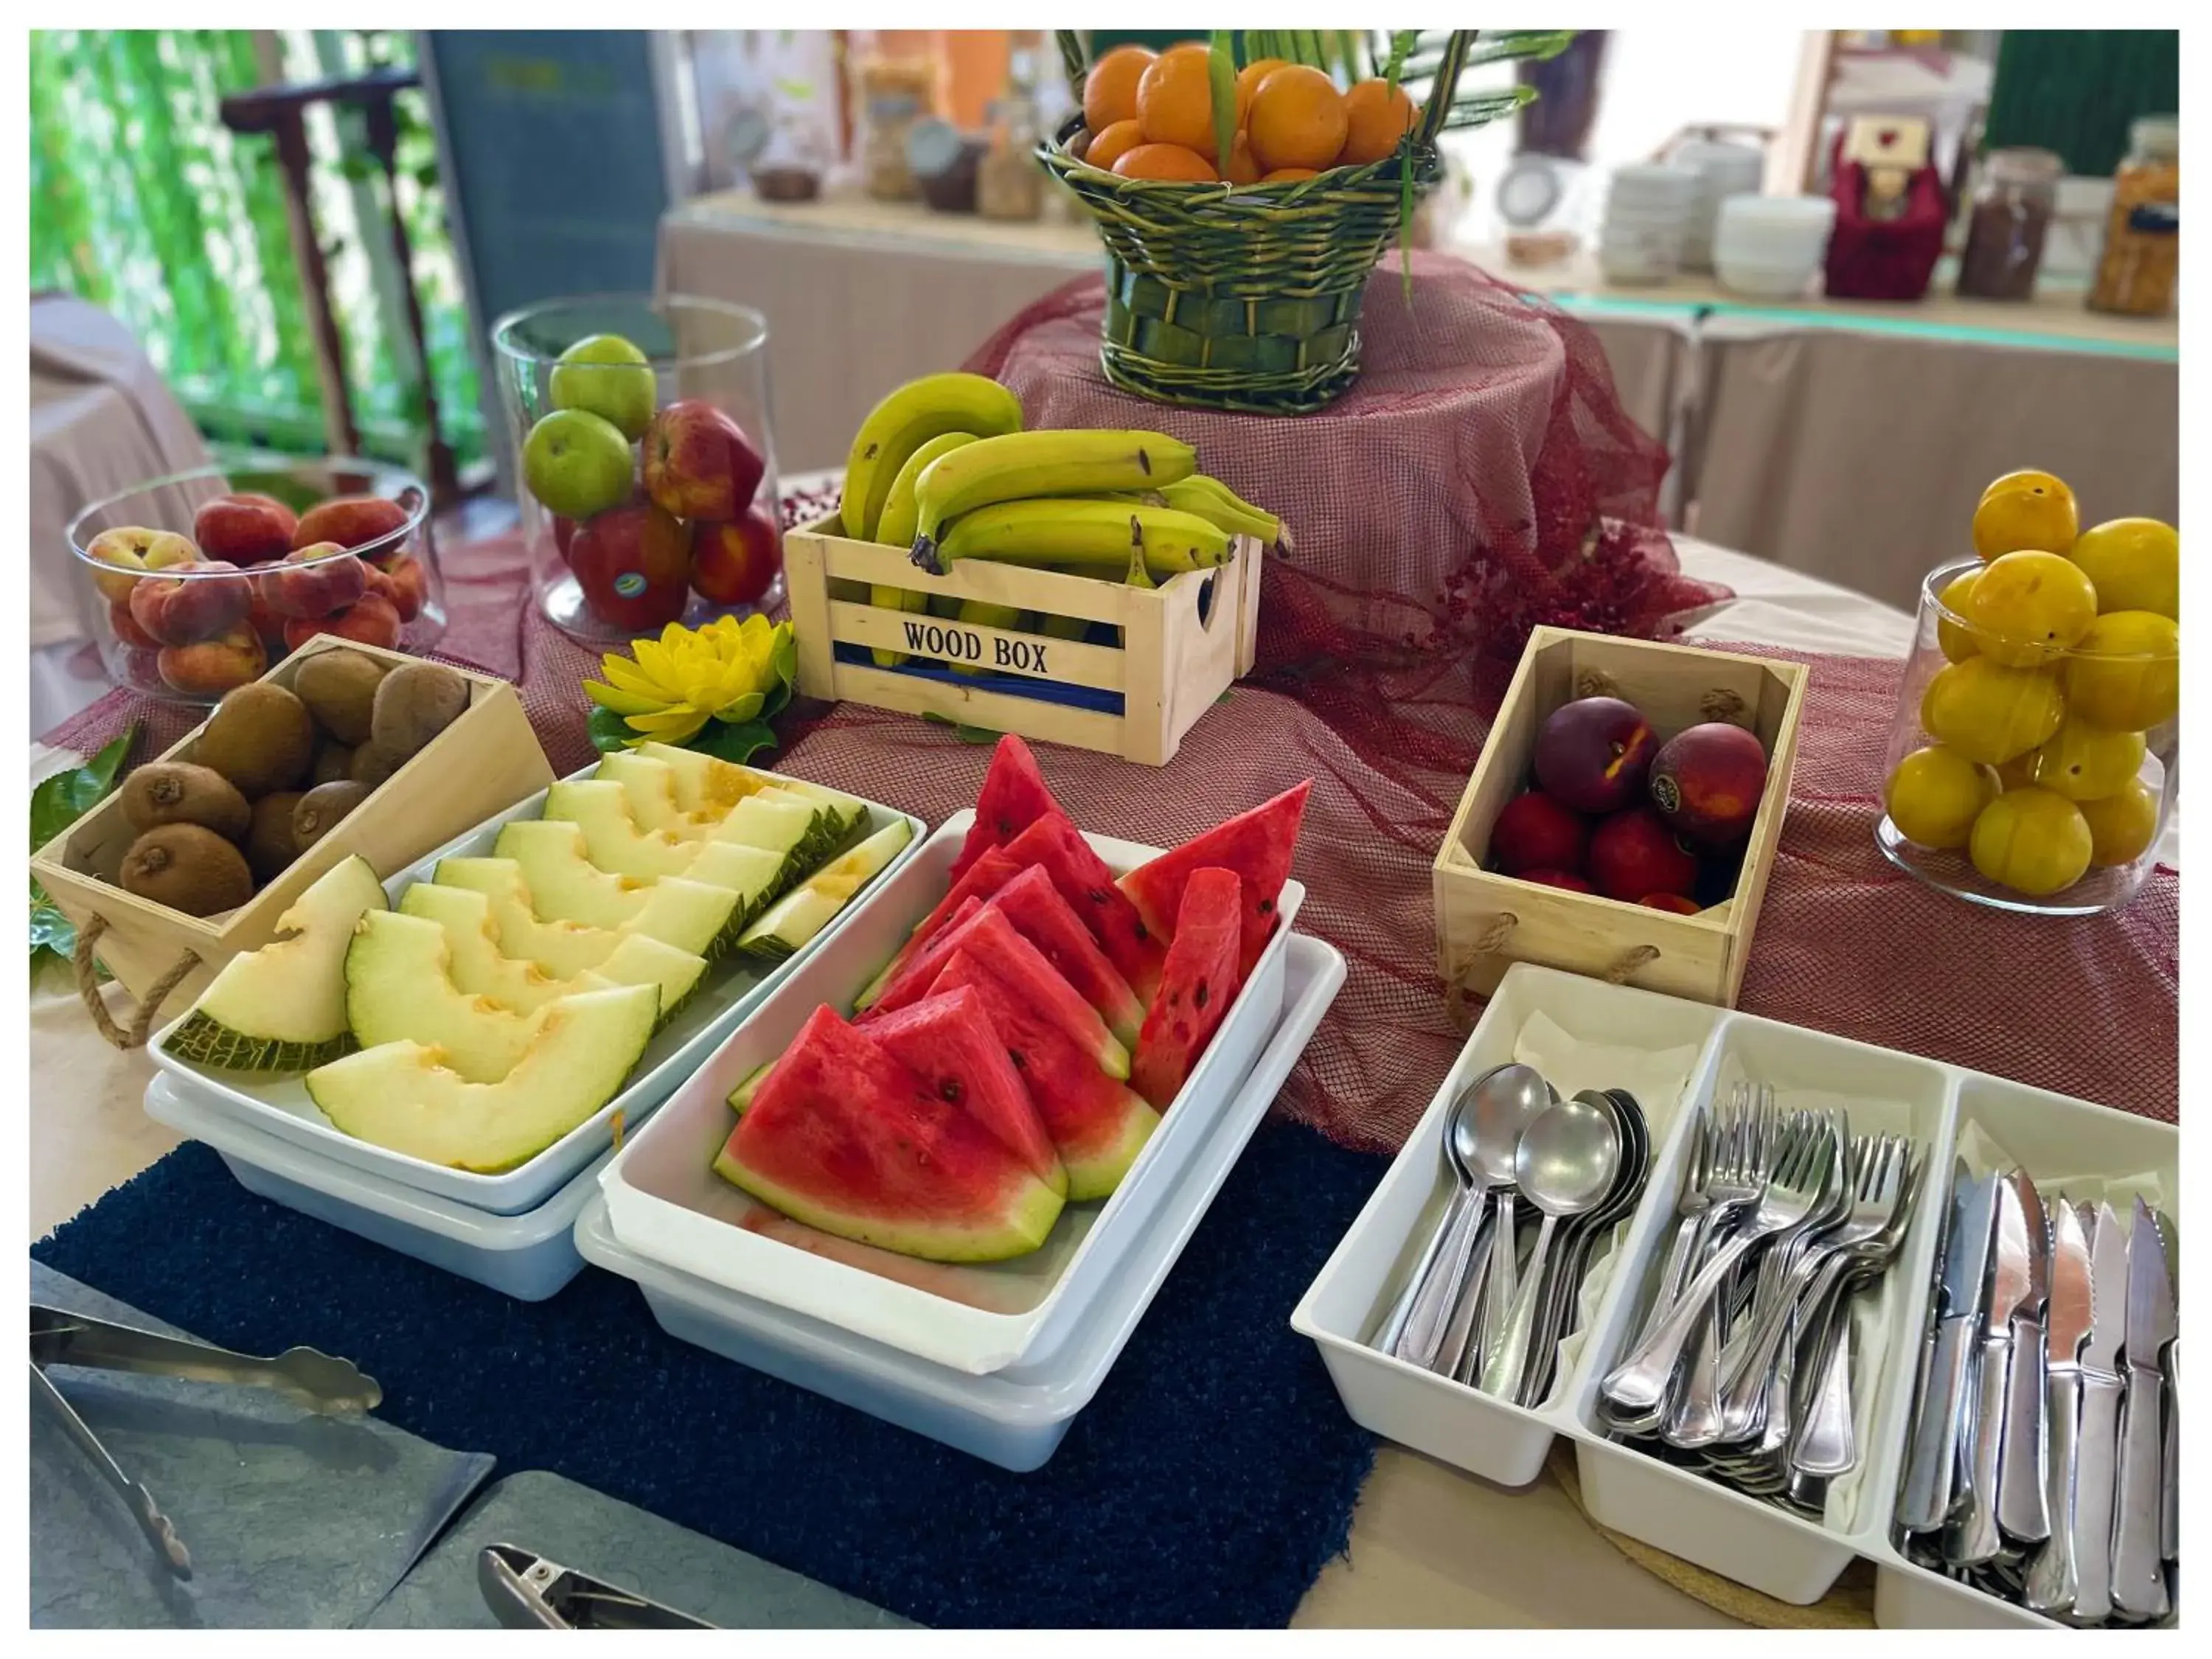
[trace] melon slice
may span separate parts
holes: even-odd
[[[678,803],[674,769],[665,762],[633,750],[617,750],[603,756],[592,775],[592,780],[617,783],[623,788],[632,819],[642,830],[664,832],[696,840],[710,830],[714,820],[685,814]]]
[[[856,1009],[866,1010],[918,953],[951,920],[962,912],[969,896],[988,899],[1023,868],[1001,851],[990,848],[956,881],[944,899],[927,915],[856,1001]]]
[[[718,823],[742,800],[775,783],[774,777],[700,752],[653,741],[641,745],[632,752],[669,767],[678,808],[685,814]]]
[[[400,913],[436,922],[444,929],[450,954],[449,971],[455,988],[465,994],[488,997],[515,1012],[528,1013],[563,996],[619,984],[652,984],[660,994],[660,1023],[664,1025],[696,988],[710,966],[703,957],[641,934],[618,934],[612,950],[595,965],[566,979],[550,975],[532,961],[507,957],[499,950],[489,898],[481,891],[432,883],[416,883],[401,896]]]
[[[1064,1200],[972,1112],[939,1097],[915,1074],[824,1006],[817,1011],[759,1090],[714,1163],[718,1175],[794,1220],[830,1233],[911,1256],[942,1261],[990,1261],[1029,1254],[1044,1243]]]
[[[302,1072],[335,1059],[353,1045],[345,1012],[344,960],[357,923],[367,911],[386,908],[386,893],[368,861],[356,854],[342,860],[303,891],[278,919],[278,938],[226,963],[164,1045],[167,1051],[194,1063],[216,1068],[276,1073]]]
[[[788,861],[776,854],[732,842],[715,840],[697,843],[697,854],[682,879],[726,889],[737,895],[739,903],[729,926],[738,931],[767,908],[785,888]]]
[[[1027,986],[1008,983],[963,950],[955,951],[936,981],[939,993],[970,988],[981,996],[993,1024],[1029,1090],[1030,1096],[1067,1170],[1069,1202],[1103,1198],[1115,1191],[1159,1122],[1158,1115],[1136,1091],[1103,1072],[1027,994]]]
[[[539,919],[522,867],[510,859],[457,856],[441,860],[434,871],[434,884],[479,892],[485,896],[501,954],[532,962],[553,978],[568,979],[604,960],[623,934],[571,921]]]
[[[1011,732],[1000,738],[976,800],[975,818],[951,872],[957,882],[989,848],[1005,847],[1041,817],[1060,812],[1026,743]]]
[[[684,873],[697,854],[699,843],[659,830],[641,830],[631,812],[628,792],[617,781],[596,779],[556,781],[548,791],[543,811],[544,819],[575,823],[583,831],[586,856],[595,867],[608,873],[647,880]]]
[[[445,931],[435,922],[385,910],[363,915],[344,959],[348,1023],[363,1048],[406,1039],[441,1049],[441,1060],[470,1082],[496,1082],[508,1075],[538,1034],[545,1010],[525,1015],[501,1006],[489,997],[464,994],[452,981]]]
[[[904,968],[876,994],[873,1000],[856,1015],[855,1023],[862,1025],[877,1017],[912,1004],[927,994],[939,970],[957,946],[970,922],[985,908],[985,901],[971,894],[925,946],[910,958]]]
[[[372,1048],[311,1072],[305,1081],[311,1098],[336,1127],[361,1139],[436,1164],[489,1173],[518,1166],[556,1142],[615,1097],[645,1048],[656,1018],[656,994],[642,986],[622,987],[565,998],[544,1009],[535,1041],[502,1081],[473,1083],[444,1064],[435,1047],[403,1039]]]
[[[865,885],[877,875],[907,846],[912,833],[910,823],[899,818],[845,854],[836,858],[771,907],[740,936],[736,947],[740,953],[769,963],[785,960],[817,937]]]
[[[1109,868],[1065,816],[1055,811],[1036,820],[1006,846],[1007,854],[1023,864],[1040,866],[1139,999],[1148,1001],[1156,987],[1166,938],[1148,930],[1145,919],[1117,886]]]
[[[888,1053],[916,1073],[940,1098],[962,1106],[981,1120],[1054,1192],[1066,1194],[1066,1171],[1037,1113],[1026,1086],[991,1022],[981,995],[970,988],[961,988],[926,999],[872,1024],[867,1034]]]
[[[1160,988],[1144,1021],[1133,1061],[1131,1083],[1156,1107],[1164,1112],[1177,1096],[1241,988],[1241,883],[1234,872],[1214,866],[1194,871],[1186,883],[1173,940],[1166,955]]]
[[[779,791],[752,794],[738,803],[714,830],[711,839],[731,842],[773,854],[780,860],[775,890],[779,893],[795,883],[818,860],[823,846],[823,817],[811,804]]]
[[[1164,939],[1171,936],[1181,908],[1184,886],[1195,869],[1212,866],[1233,871],[1240,878],[1242,907],[1239,974],[1249,976],[1277,925],[1277,901],[1289,873],[1302,817],[1313,785],[1310,780],[1160,855],[1122,878],[1119,884],[1152,933]]]
[[[990,901],[1085,999],[1097,1011],[1125,1048],[1134,1048],[1145,1016],[1145,1007],[1040,866],[1030,866],[1000,889]],[[980,869],[994,855],[988,854],[974,867]]]
[[[651,882],[603,872],[590,861],[585,834],[580,826],[563,821],[514,821],[501,827],[495,844],[495,855],[513,860],[520,866],[530,890],[534,908],[543,915],[608,928],[618,927],[641,911]]]

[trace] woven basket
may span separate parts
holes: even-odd
[[[1294,415],[1322,408],[1344,391],[1358,374],[1359,309],[1369,274],[1399,234],[1408,207],[1443,176],[1436,141],[1472,35],[1457,30],[1448,44],[1421,121],[1394,155],[1371,163],[1332,169],[1312,179],[1253,186],[1130,179],[1077,161],[1066,147],[1083,125],[1079,116],[1037,149],[1041,162],[1076,195],[1096,220],[1107,252],[1107,294],[1101,356],[1105,376],[1117,386],[1156,401],[1244,412]],[[1063,32],[1062,52],[1079,65],[1080,48]]]

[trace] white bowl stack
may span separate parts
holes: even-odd
[[[1680,270],[1698,199],[1698,175],[1687,168],[1664,165],[1630,165],[1617,169],[1613,175],[1598,241],[1598,260],[1606,280],[1618,284],[1665,283]]]
[[[1721,204],[1713,243],[1713,265],[1723,284],[1739,294],[1762,298],[1784,299],[1800,296],[1820,270],[1837,211],[1833,200],[1817,197],[1767,197],[1744,195],[1729,198]]]
[[[1721,204],[1732,197],[1757,194],[1761,188],[1765,166],[1765,153],[1755,147],[1705,140],[1691,140],[1680,146],[1672,158],[1673,165],[1691,170],[1697,177],[1697,188],[1683,254],[1683,269],[1704,272],[1712,268],[1713,245]]]

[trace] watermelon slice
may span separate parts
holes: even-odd
[[[1185,885],[1173,940],[1166,955],[1160,988],[1145,1019],[1133,1063],[1131,1083],[1152,1104],[1164,1112],[1178,1094],[1240,990],[1241,882],[1233,872],[1213,866],[1193,872]]]
[[[945,898],[920,922],[903,945],[855,1002],[856,1010],[866,1010],[927,941],[957,915],[969,896],[988,900],[1018,873],[1023,866],[998,848],[989,848],[955,881]]]
[[[1105,954],[1140,999],[1148,1000],[1156,989],[1167,934],[1150,932],[1133,903],[1116,887],[1111,871],[1064,814],[1055,812],[1036,821],[1006,847],[1007,854],[1022,863],[1042,866],[1063,898],[1099,943]]]
[[[1099,1013],[1013,926],[1003,911],[988,904],[964,926],[957,947],[1002,980],[1019,988],[1024,996],[1113,1079],[1127,1079],[1130,1058],[1127,1048],[1108,1029]]]
[[[981,996],[998,1036],[1022,1077],[1068,1173],[1067,1201],[1106,1198],[1117,1188],[1158,1123],[1158,1115],[1127,1085],[1106,1075],[1027,994],[1027,985],[1007,982],[962,949],[946,963],[936,983],[939,993],[969,988]]]
[[[1235,872],[1242,884],[1243,915],[1238,968],[1240,978],[1250,975],[1277,922],[1277,902],[1289,872],[1302,816],[1312,786],[1310,780],[1164,854],[1122,878],[1119,885],[1148,929],[1161,939],[1171,939],[1181,909],[1185,885],[1194,870],[1211,866]]]
[[[982,1121],[1057,1194],[1066,1193],[1066,1169],[1036,1111],[1026,1086],[998,1036],[978,992],[963,988],[933,995],[872,1022],[866,1035],[894,1058],[915,1073],[940,1098],[963,1107]]]
[[[910,958],[906,967],[877,994],[873,1000],[854,1016],[854,1024],[865,1027],[878,1018],[916,1002],[927,994],[939,970],[958,945],[975,916],[985,909],[985,901],[971,895],[925,947]]]
[[[1030,866],[1000,889],[990,901],[1107,1022],[1109,1028],[1124,1046],[1133,1048],[1144,1019],[1145,1007],[1040,866]],[[994,853],[978,862],[976,871],[1003,854]]]
[[[1011,733],[1000,737],[976,801],[975,820],[951,871],[955,882],[990,848],[1005,846],[1039,818],[1061,811],[1044,781],[1032,753],[1022,738]]]
[[[761,1086],[714,1164],[716,1172],[763,1202],[808,1226],[897,1253],[940,1261],[993,1261],[1030,1253],[1044,1243],[1064,1200],[975,1115],[937,1096],[921,1079],[824,1006],[811,1017],[799,1038]]]

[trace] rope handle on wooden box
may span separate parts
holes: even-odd
[[[134,1049],[145,1046],[163,1001],[202,963],[198,955],[188,950],[154,983],[137,1010],[127,1030],[117,1025],[99,986],[93,950],[109,926],[105,917],[95,913],[79,931],[71,961],[76,985],[88,1012],[103,1037],[118,1049]]]
[[[1446,998],[1452,1018],[1462,1031],[1471,1030],[1475,1022],[1467,1006],[1468,979],[1482,959],[1500,952],[1519,922],[1517,915],[1509,911],[1495,914],[1468,949],[1455,960],[1446,977]],[[1623,984],[1639,969],[1662,955],[1658,947],[1640,943],[1627,949],[1600,975],[1607,983]]]

